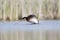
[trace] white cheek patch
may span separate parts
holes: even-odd
[[[38,23],[38,20],[35,18],[31,18],[29,21],[32,23]]]

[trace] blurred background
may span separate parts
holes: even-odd
[[[60,29],[59,31],[60,27],[59,28],[60,25],[60,21],[56,21],[56,20],[60,20],[60,0],[0,0],[0,33],[0,40],[60,40]],[[43,20],[45,21],[40,21],[40,24],[33,25],[29,25],[29,23],[23,21],[23,22],[20,21],[16,22],[17,20],[21,20],[21,18],[27,16],[31,14],[35,14],[38,18],[38,20]],[[45,29],[51,29],[49,30],[43,30]],[[13,21],[11,22],[6,22],[7,21]],[[54,30],[54,29],[58,29],[59,30]],[[3,22],[1,22],[1,21],[5,21]],[[35,29],[37,30],[32,30]],[[47,20],[49,21],[46,21]],[[54,21],[51,21],[52,20]],[[25,30],[26,29],[28,30]]]
[[[27,16],[31,14],[35,14],[38,18],[38,20],[59,20],[60,18],[60,0],[0,0],[0,19],[1,21],[4,20],[2,21],[11,20],[9,21],[13,20],[11,21],[16,20],[21,20],[19,19],[25,16]]]

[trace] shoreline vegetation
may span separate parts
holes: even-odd
[[[27,16],[31,14],[35,14],[38,18],[38,20],[60,20],[60,5],[59,7],[60,3],[60,0],[12,0],[14,1],[10,0],[0,0],[0,21],[12,21],[21,20],[21,18]]]

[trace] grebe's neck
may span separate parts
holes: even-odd
[[[24,17],[21,19],[26,19],[28,17]]]

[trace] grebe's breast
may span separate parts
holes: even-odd
[[[38,19],[34,17],[32,18],[30,18],[29,22],[34,23],[38,23]]]

